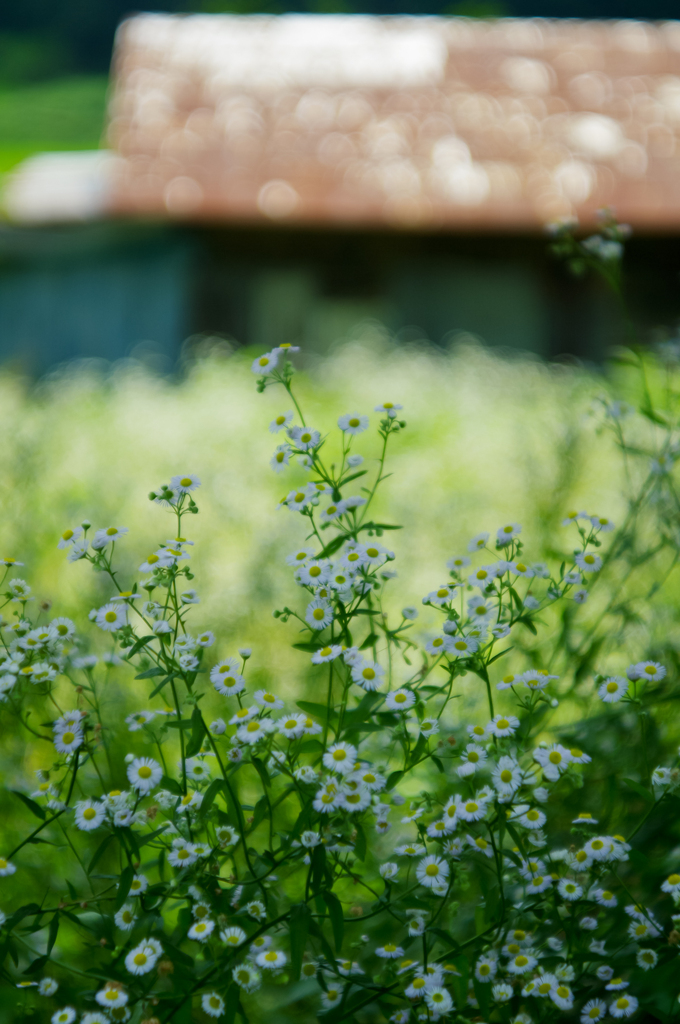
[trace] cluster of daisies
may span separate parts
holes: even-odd
[[[37,686],[50,683],[62,672],[76,660],[77,650],[74,646],[76,627],[70,619],[58,617],[43,626],[35,626],[26,618],[27,604],[33,600],[30,586],[22,579],[12,579],[7,586],[7,601],[16,611],[15,620],[9,624],[0,619],[4,635],[0,652],[0,702],[9,702],[22,691],[19,683],[26,682]]]

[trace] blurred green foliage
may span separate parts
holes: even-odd
[[[9,85],[9,76],[4,77],[0,71],[0,174],[35,152],[63,150],[96,149],[102,143],[108,86],[108,77],[100,75],[61,78],[48,81]],[[0,35],[0,69],[3,62],[3,47],[7,42]]]

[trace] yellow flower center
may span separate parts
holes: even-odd
[[[68,540],[72,538],[74,534],[74,530],[68,529],[62,533],[62,537],[64,540]]]
[[[313,617],[317,622],[323,619],[325,615],[325,610],[321,608],[315,608],[313,611]]]
[[[509,728],[509,722],[506,718],[501,718],[496,722],[497,728],[504,729]]]
[[[520,955],[515,958],[515,965],[519,967],[526,966],[528,962],[528,958],[524,955]]]
[[[519,562],[518,562],[516,566],[517,571],[521,573],[527,572],[527,568],[523,563]]]
[[[93,807],[89,807],[84,810],[83,815],[84,818],[89,821],[96,817],[96,811]]]
[[[118,614],[114,611],[108,611],[104,617],[106,622],[111,623],[115,622]]]
[[[257,732],[260,728],[260,723],[257,721],[250,721],[247,726],[247,731],[250,733]]]
[[[425,870],[425,874],[429,877],[437,877],[439,873],[439,868],[437,864],[428,864]]]
[[[138,770],[138,774],[140,778],[147,779],[151,777],[152,771],[150,767],[146,765],[142,765]]]
[[[680,874],[671,874],[667,880],[670,885],[676,885],[680,884]]]
[[[365,679],[369,680],[373,680],[375,678],[376,674],[375,670],[371,667],[367,667],[362,670],[362,675]]]
[[[147,955],[141,952],[134,955],[133,961],[137,966],[141,966],[145,965],[147,961]]]
[[[342,761],[346,759],[347,753],[345,749],[341,748],[334,751],[332,756],[335,761]]]
[[[505,769],[501,772],[500,777],[501,781],[506,784],[512,781],[512,773],[509,769]]]
[[[75,733],[68,731],[63,733],[62,739],[65,744],[70,744],[75,738]]]

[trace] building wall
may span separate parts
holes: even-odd
[[[554,358],[565,353],[597,363],[611,344],[626,340],[619,311],[596,280],[575,281],[549,257],[543,237],[308,231],[277,228],[173,227],[132,223],[112,223],[44,229],[0,229],[0,361],[14,363],[35,375],[74,357],[112,360],[134,356],[168,372],[175,366],[185,344],[209,335],[227,336],[237,343],[269,348],[284,342],[300,343],[318,352],[351,335],[362,321],[379,321],[400,340],[426,339],[441,345],[462,334],[474,335],[487,345]],[[677,318],[680,241],[671,238],[636,240],[627,256],[629,287],[644,332]]]
[[[39,374],[55,364],[77,358],[119,359],[130,355],[138,345],[150,345],[166,357],[170,368],[191,328],[193,242],[185,234],[150,228],[110,225],[89,225],[64,228],[0,230],[0,361],[14,363],[29,373]]]

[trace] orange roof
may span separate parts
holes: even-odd
[[[109,204],[112,213],[247,222],[279,220],[297,224],[532,229],[556,217],[575,214],[587,222],[605,205],[638,228],[675,229],[680,225],[680,22],[664,23],[521,20],[475,21],[461,18],[294,15],[275,16],[141,15],[122,24],[117,38],[109,129],[110,144],[118,154]]]

